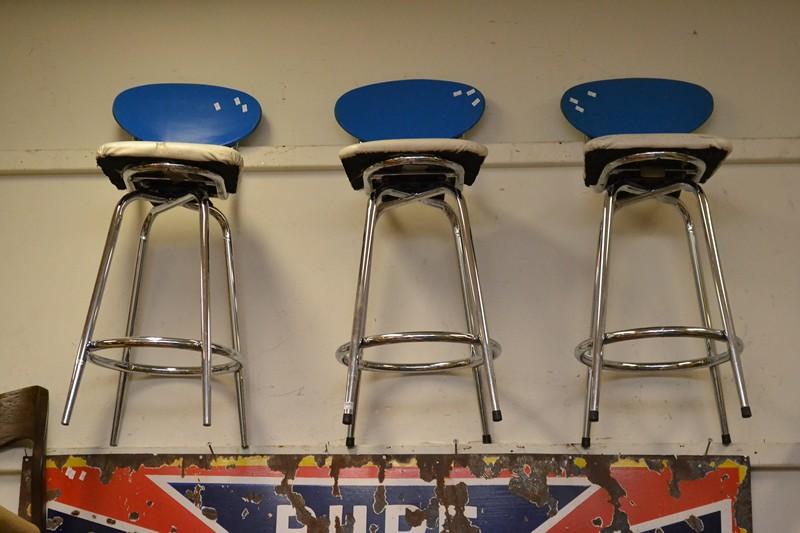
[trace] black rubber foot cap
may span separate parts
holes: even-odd
[[[584,448],[589,448],[591,444],[591,439],[588,437],[583,437],[581,441],[581,446]]]
[[[731,438],[729,434],[723,434],[722,437],[722,441],[723,445],[728,445],[732,443]]]
[[[344,413],[342,419],[342,423],[345,425],[351,425],[353,422],[353,415],[349,413]]]
[[[355,447],[355,441],[354,437],[347,437],[346,440],[346,446],[347,448],[351,448]]]
[[[598,422],[599,420],[599,411],[595,410],[591,410],[590,412],[589,410],[589,421],[592,422]]]
[[[748,406],[741,408],[741,414],[743,418],[750,418],[752,415],[751,408]]]
[[[482,442],[485,444],[490,444],[492,443],[492,439],[491,435],[487,434],[486,434],[482,436]]]
[[[501,410],[496,410],[492,412],[492,419],[495,423],[496,422],[502,421],[502,414]]]

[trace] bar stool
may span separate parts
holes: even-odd
[[[599,420],[599,399],[601,370],[654,372],[694,368],[709,368],[719,415],[723,444],[731,443],[719,371],[720,364],[730,362],[741,406],[741,415],[746,418],[751,416],[740,359],[744,344],[735,334],[733,317],[727,295],[708,202],[700,184],[708,180],[731,150],[729,141],[711,136],[689,133],[706,121],[713,109],[713,98],[706,89],[690,83],[664,79],[632,78],[588,82],[566,90],[561,101],[562,112],[569,122],[592,139],[585,144],[585,184],[597,192],[606,193],[597,256],[590,337],[576,346],[575,354],[578,360],[589,367],[582,444],[586,448],[590,446],[590,425]],[[652,199],[672,205],[678,210],[685,224],[702,326],[664,326],[636,328],[610,332],[605,330],[608,268],[613,217],[616,211],[625,206]],[[699,358],[658,362],[634,362],[610,360],[604,357],[605,345],[626,341],[669,337],[683,337],[705,339],[706,354]],[[680,196],[683,191],[696,198],[702,220],[699,226],[705,242],[722,323],[721,329],[713,329],[709,310],[695,222]],[[719,352],[714,345],[721,342],[728,349]]]
[[[154,84],[131,88],[119,94],[113,103],[113,114],[119,125],[136,140],[104,144],[97,151],[97,163],[117,188],[128,191],[117,204],[113,214],[77,353],[61,424],[69,424],[85,365],[88,361],[120,373],[110,441],[111,446],[117,446],[130,373],[169,377],[199,377],[202,385],[202,417],[204,426],[211,425],[211,375],[234,373],[242,448],[248,447],[243,367],[239,360],[240,346],[231,228],[224,214],[213,205],[210,198],[225,198],[236,192],[243,161],[241,154],[232,147],[255,129],[261,119],[261,107],[254,98],[238,90],[199,84]],[[145,255],[154,221],[160,214],[177,207],[198,211],[200,228],[200,339],[134,335]],[[125,210],[137,201],[149,202],[151,206],[140,230],[125,336],[99,340],[92,338]],[[223,233],[232,341],[230,347],[212,343],[211,324],[209,254],[209,218],[216,220]],[[131,357],[133,348],[165,348],[195,351],[201,354],[199,366],[152,365],[134,362]],[[109,349],[122,349],[121,358],[111,358],[99,353]]]
[[[491,437],[486,414],[484,379],[488,387],[493,421],[502,420],[496,389],[493,361],[501,352],[501,346],[489,337],[466,203],[462,193],[463,186],[474,182],[487,152],[486,146],[458,138],[479,120],[485,108],[484,96],[474,87],[460,83],[432,80],[401,80],[368,85],[353,90],[340,97],[335,106],[335,118],[343,128],[362,142],[342,149],[339,155],[353,189],[366,191],[368,199],[351,339],[336,350],[337,360],[348,367],[343,422],[347,427],[346,447],[355,446],[354,432],[361,371],[368,371],[422,374],[472,367],[477,394],[484,443],[491,443]],[[467,323],[467,332],[421,331],[365,335],[365,329],[375,225],[385,211],[420,201],[442,211],[450,222],[455,240]],[[384,362],[365,359],[362,354],[364,349],[393,344],[419,342],[457,343],[469,345],[469,356],[455,360],[410,363]]]

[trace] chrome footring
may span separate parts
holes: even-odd
[[[92,362],[103,367],[120,372],[171,377],[198,376],[202,373],[202,366],[180,366],[150,365],[108,358],[93,352],[100,350],[119,348],[162,348],[181,349],[202,352],[203,346],[200,341],[193,339],[137,336],[139,337],[125,337],[91,341],[87,345],[87,355]],[[237,359],[239,353],[230,348],[211,343],[212,354],[229,359],[228,362],[213,364],[210,371],[214,374],[225,374],[237,372],[242,369],[242,364]]]
[[[477,335],[466,333],[431,331],[425,332],[405,332],[381,334],[363,337],[360,344],[360,349],[393,344],[420,342],[442,342],[468,344],[479,348],[483,343]],[[424,373],[432,373],[463,368],[475,368],[485,364],[479,350],[472,350],[472,356],[467,358],[452,360],[421,363],[402,363],[378,362],[361,359],[358,365],[359,369],[379,372]],[[336,358],[341,364],[348,366],[350,361],[351,343],[340,345],[336,352]],[[493,359],[499,357],[502,351],[502,347],[497,341],[489,339]]]
[[[631,340],[638,340],[650,338],[699,338],[728,343],[728,339],[722,330],[712,329],[701,327],[677,326],[666,326],[664,327],[650,327],[608,332],[604,336],[602,345]],[[730,350],[724,352],[716,353],[700,358],[675,361],[653,362],[633,362],[609,360],[604,357],[601,364],[603,369],[637,371],[661,371],[712,367],[730,361]],[[590,338],[577,345],[575,351],[575,357],[582,363],[591,368],[593,362],[591,355],[594,341]],[[744,347],[743,341],[737,336],[734,341],[734,345],[737,352],[741,352]]]

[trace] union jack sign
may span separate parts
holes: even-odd
[[[506,455],[322,456],[275,456],[123,455],[53,456],[48,460],[48,530],[59,532],[193,532],[416,533],[441,532],[461,533],[602,532],[669,533],[702,531],[744,533],[751,530],[749,464],[745,457],[636,456]]]

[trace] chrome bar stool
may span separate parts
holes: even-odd
[[[593,139],[585,144],[585,185],[605,195],[597,256],[590,337],[576,346],[575,357],[589,368],[582,445],[589,448],[591,423],[599,421],[599,395],[602,370],[654,372],[694,368],[709,368],[720,421],[722,444],[731,443],[720,375],[720,365],[730,362],[744,418],[751,417],[751,411],[746,392],[740,355],[744,345],[735,332],[708,202],[701,185],[709,179],[731,150],[729,141],[711,136],[689,133],[706,121],[713,109],[713,98],[704,88],[690,83],[664,79],[630,78],[585,83],[567,90],[561,101],[562,112],[572,125]],[[702,326],[664,326],[636,328],[610,332],[606,330],[607,282],[613,217],[620,208],[648,200],[655,200],[675,206],[685,226]],[[705,338],[705,355],[698,358],[657,362],[635,362],[611,360],[605,357],[605,347],[618,342],[667,337]],[[720,328],[713,328],[697,233],[704,239],[722,324]],[[701,218],[699,226],[680,196],[683,191],[696,199]],[[717,350],[716,343],[721,343],[725,349]]]
[[[344,129],[363,142],[344,148],[339,155],[352,187],[367,192],[368,199],[351,339],[336,350],[337,360],[348,367],[343,420],[348,427],[346,441],[347,448],[355,445],[354,433],[361,371],[368,371],[422,374],[471,367],[475,383],[484,443],[491,443],[484,386],[488,389],[493,421],[500,421],[502,417],[496,389],[493,361],[501,352],[501,346],[489,337],[467,208],[462,192],[463,186],[474,182],[487,152],[487,148],[477,143],[457,138],[478,121],[485,107],[483,95],[473,87],[458,83],[435,80],[402,80],[364,86],[347,93],[338,100],[335,109],[337,121]],[[365,335],[370,277],[375,228],[382,213],[414,202],[421,202],[442,211],[450,222],[456,246],[467,325],[467,332],[421,331]],[[394,344],[419,342],[455,343],[469,346],[469,355],[461,359],[431,362],[399,363],[364,359],[364,349]]]
[[[155,84],[131,88],[119,94],[113,103],[113,113],[120,126],[137,140],[107,143],[97,150],[97,163],[118,189],[128,191],[117,204],[113,214],[83,331],[79,344],[61,424],[69,424],[82,376],[87,362],[120,372],[110,442],[111,446],[117,446],[130,373],[169,377],[199,377],[202,385],[202,419],[205,426],[211,425],[211,376],[230,373],[234,374],[242,448],[248,447],[245,408],[244,372],[240,358],[240,345],[231,228],[224,214],[212,204],[211,198],[224,199],[236,192],[243,161],[241,154],[231,146],[251,133],[260,122],[261,108],[254,98],[240,91],[216,86],[189,84]],[[198,212],[200,235],[200,339],[136,335],[135,331],[144,262],[153,224],[159,215],[180,206]],[[125,210],[139,200],[152,205],[140,229],[125,336],[100,340],[92,338]],[[212,218],[220,225],[224,241],[231,335],[231,346],[212,343],[211,326],[209,247],[209,222]],[[133,348],[168,348],[200,352],[200,364],[196,366],[153,365],[134,362],[132,355]],[[100,353],[109,349],[122,349],[121,358],[108,357]]]

